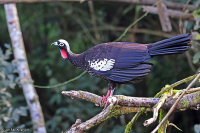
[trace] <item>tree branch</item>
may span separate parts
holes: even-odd
[[[97,26],[95,13],[94,10],[93,1],[92,0],[88,0],[88,3],[91,16],[91,21],[93,26],[93,30],[95,34],[95,37],[98,42],[99,45],[100,42],[100,36],[98,32]]]
[[[166,92],[175,87],[181,84],[186,83],[194,79],[198,74],[195,74],[186,78],[176,82],[172,84],[162,88],[161,91],[156,94],[155,97],[159,97],[163,94],[165,93],[163,92]]]
[[[134,112],[138,112],[140,109],[140,107],[120,107],[119,105],[115,105],[117,102],[115,97],[111,97],[107,100],[109,100],[110,104],[107,108],[100,113],[94,117],[90,119],[83,123],[80,123],[80,120],[77,120],[75,124],[73,125],[72,126],[69,130],[65,131],[65,133],[82,133],[99,124],[114,116],[119,116],[125,114],[131,113]],[[62,94],[69,94],[71,96],[76,97],[78,96],[79,98],[88,99],[88,101],[94,101],[92,102],[96,101],[91,99],[93,99],[93,97],[96,97],[99,102],[100,100],[100,96],[94,95],[94,94],[82,91],[71,91],[70,93],[66,93],[62,92]],[[90,98],[86,98],[85,96],[90,96]],[[146,110],[149,111],[150,111],[150,109]]]
[[[163,119],[159,124],[151,133],[155,133],[159,128],[166,120],[169,116],[174,110],[177,106],[178,104],[179,103],[180,103],[182,98],[184,95],[192,86],[200,76],[200,72],[196,77],[188,86],[182,93],[179,97],[175,102],[166,115]]]
[[[0,4],[13,3],[27,3],[42,2],[52,2],[67,1],[72,1],[83,2],[84,0],[0,0]],[[164,1],[164,4],[169,8],[182,10],[184,8],[189,9],[187,10],[193,11],[197,9],[197,6],[189,5],[178,3],[168,1]],[[114,2],[120,2],[132,4],[147,5],[152,5],[156,2],[153,0],[102,0],[101,1]],[[99,1],[101,0],[94,0],[95,1]],[[86,1],[88,0],[85,0]]]
[[[167,9],[166,11],[169,16],[169,17],[173,18],[177,18],[177,19],[181,18],[183,20],[187,20],[193,22],[195,21],[195,19],[193,15],[191,14],[193,13],[184,13],[181,11],[174,10],[170,9]],[[158,9],[156,7],[148,6],[143,6],[143,11],[145,12],[149,11],[149,13],[156,14],[158,14]]]
[[[121,115],[140,111],[142,107],[147,107],[147,111],[152,111],[152,107],[159,102],[160,98],[146,98],[132,97],[120,95],[116,95],[114,96],[109,98],[111,104],[104,110],[100,113],[99,114],[83,123],[82,122],[81,124],[79,119],[79,124],[75,123],[70,129],[65,132],[68,133],[82,133],[99,124],[114,116],[119,116]],[[176,107],[176,111],[182,111],[182,109],[198,109],[200,102],[200,92],[198,91],[193,93],[189,94],[183,96],[180,101]],[[72,98],[76,98],[86,100],[93,103],[97,106],[99,105],[99,102],[101,98],[101,96],[95,95],[95,94],[84,91],[76,91],[72,90],[70,91],[62,91],[63,96],[64,95],[69,96]],[[161,108],[164,109],[168,109],[173,105],[176,100],[175,99],[169,98],[166,102]]]
[[[115,95],[114,97],[118,98],[117,99],[117,105],[121,106],[132,107],[144,107],[151,108],[156,104],[159,102],[160,98],[147,98],[133,97],[121,95]],[[185,95],[183,97],[180,101],[176,107],[177,110],[184,109],[193,109],[197,107],[197,104],[200,104],[200,92],[198,91],[193,93]],[[100,100],[102,97],[89,92],[83,91],[76,91],[72,90],[70,91],[62,91],[62,94],[68,96],[72,98],[76,98],[85,100],[90,102],[95,103],[96,106],[100,106],[99,105]],[[169,109],[173,104],[176,100],[176,99],[169,98],[166,102],[161,108],[164,109]]]
[[[80,124],[81,123],[77,124],[76,123],[68,130],[64,132],[67,133],[83,133],[88,130],[95,126],[100,124],[101,123],[114,116],[119,116],[124,114],[128,114],[133,112],[137,112],[141,109],[138,107],[139,108],[135,107],[126,107],[114,106],[114,107],[109,105],[106,109],[101,112],[94,117],[90,119],[85,122]],[[150,109],[146,110],[149,111],[150,111]],[[80,123],[80,120],[79,121]]]
[[[158,13],[162,28],[162,30],[166,32],[170,32],[172,29],[171,23],[169,17],[167,10],[167,8],[164,3],[163,0],[161,0],[159,3],[159,0],[155,0],[155,2],[158,2],[157,7]]]

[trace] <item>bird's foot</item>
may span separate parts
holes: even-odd
[[[103,111],[104,110],[105,110],[107,106],[107,105],[109,102],[107,99],[104,104],[105,104]]]
[[[100,101],[100,105],[102,108],[102,104],[105,104],[104,109],[108,106],[107,105],[110,101],[109,102],[108,97],[112,97],[113,95],[114,89],[109,89],[106,96],[103,95],[103,96]]]
[[[103,108],[105,108],[108,102],[107,98],[110,97],[106,95],[105,97],[104,94],[100,101],[100,106],[102,106],[102,104],[105,104],[105,107]],[[106,101],[105,102],[105,100],[106,100]]]
[[[105,110],[107,107],[108,102],[110,106],[112,106],[116,104],[118,100],[117,99],[115,96],[109,96],[105,102],[104,103],[105,105],[103,110]]]
[[[107,98],[110,96],[111,93],[111,90],[109,89],[106,96],[103,95],[103,97],[101,98],[101,100],[100,100],[100,106],[102,106],[103,103],[107,105],[106,102],[109,103],[107,102]],[[106,100],[106,101],[105,100]],[[105,102],[104,102],[105,101]],[[106,106],[105,107],[106,107]]]
[[[101,108],[103,103],[105,105],[103,110],[106,109],[107,105],[109,102],[110,101],[106,99],[109,97],[107,97],[103,95],[103,96],[100,101],[100,104]],[[106,101],[105,102],[105,100],[106,100]]]

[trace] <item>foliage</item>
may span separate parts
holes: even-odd
[[[87,1],[81,3],[75,2],[63,2],[33,3],[30,4],[24,3],[17,4],[18,12],[30,69],[35,85],[54,85],[71,79],[79,75],[82,71],[76,68],[67,61],[62,58],[58,49],[49,44],[61,38],[66,39],[69,43],[72,51],[76,53],[80,53],[88,49],[97,44],[96,42],[112,42],[122,34],[125,28],[133,22],[136,13],[140,18],[143,14],[140,6],[130,5],[125,3],[121,3],[93,2],[98,32],[100,39],[96,38],[94,29],[94,25],[91,20],[91,15]],[[48,89],[36,88],[44,114],[48,133],[62,132],[69,128],[79,117],[83,122],[98,113],[103,109],[88,102],[61,96],[61,90],[82,90],[91,92],[100,95],[105,95],[107,91],[107,83],[101,79],[93,77],[86,73],[79,79],[62,86]],[[153,97],[165,84],[171,84],[194,73],[191,69],[185,54],[180,55],[173,55],[161,57],[156,57],[151,61],[154,65],[150,74],[142,82],[132,85],[121,85],[116,89],[115,94],[123,94],[133,96],[148,96]],[[200,118],[195,111],[189,111],[178,113],[174,118],[172,122],[186,132],[191,132],[195,124],[199,123]],[[138,43],[150,43],[165,39],[162,35],[156,36],[149,33],[135,33],[129,32],[119,41],[134,41]],[[7,102],[8,100],[15,109],[26,105],[25,101],[22,95],[18,90],[15,85],[19,81],[13,82],[6,74],[5,78],[8,79],[7,84],[16,88],[15,90],[7,88],[5,92],[12,93],[12,99],[6,96]],[[88,132],[123,132],[125,128],[121,118],[112,118],[105,123],[100,131],[98,126]],[[147,29],[153,31],[161,31],[160,21],[157,15],[149,14],[141,20],[136,25],[138,29]],[[1,23],[0,30],[0,45],[3,42],[10,43],[9,36],[7,29],[5,18],[5,13],[3,9],[3,5],[1,5],[0,12],[0,19]],[[132,130],[135,132],[149,132],[153,127],[144,128],[142,124],[145,119],[150,116],[150,112],[147,115],[140,118],[134,126]],[[195,50],[200,46],[197,40],[196,45],[189,51],[190,57],[194,56],[194,65],[196,71],[199,66],[199,58],[198,54],[199,50]],[[31,126],[29,117],[24,118],[15,120],[19,120],[17,125]],[[174,34],[179,34],[178,20],[172,19]],[[127,114],[123,119],[126,125],[131,119],[134,114]],[[187,23],[186,28],[189,33],[193,29],[195,23]],[[3,114],[11,119],[11,115],[7,116],[8,106],[3,105],[6,109]],[[16,71],[11,71],[10,74],[14,76],[13,79],[17,79]],[[13,64],[10,59],[8,62],[10,67]],[[5,84],[2,80],[2,89]],[[184,116],[184,120],[179,119]],[[5,123],[0,125],[4,127]],[[186,121],[189,119],[190,123]],[[180,1],[183,3],[186,1]],[[20,113],[16,115],[20,116]]]
[[[15,104],[18,100],[15,99],[18,97],[15,95],[11,94],[13,90],[19,82],[19,78],[17,74],[17,68],[16,70],[15,60],[10,61],[11,52],[11,48],[10,45],[6,44],[5,45],[6,49],[5,54],[3,52],[1,48],[0,51],[0,113],[1,111],[0,118],[0,128],[14,128],[15,125],[16,127],[15,123],[19,122],[20,116],[27,116],[27,108],[26,106],[18,105],[20,106],[13,105]],[[21,127],[21,128],[25,126],[24,125],[22,122],[21,125],[17,125]],[[16,101],[14,101],[14,104],[13,103],[13,100],[16,100]]]

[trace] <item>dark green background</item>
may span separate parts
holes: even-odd
[[[23,3],[17,4],[18,13],[25,46],[29,65],[34,84],[39,85],[54,85],[70,79],[80,74],[82,71],[72,65],[68,60],[64,60],[61,56],[58,48],[50,45],[51,43],[60,39],[65,39],[69,42],[71,49],[74,53],[80,53],[96,45],[91,41],[91,37],[99,43],[107,42],[111,42],[118,38],[129,25],[136,19],[144,14],[140,6],[132,5],[127,3],[109,2],[101,2],[97,1],[92,4],[94,4],[94,13],[96,17],[97,28],[100,39],[96,39],[91,18],[91,14],[89,10],[88,2],[78,3],[80,2],[62,2],[32,3],[31,4]],[[86,74],[79,79],[63,86],[49,89],[36,88],[45,118],[47,133],[56,133],[64,131],[70,127],[79,118],[84,122],[102,111],[102,108],[98,107],[91,103],[81,100],[74,99],[61,95],[61,91],[66,90],[79,90],[88,91],[100,95],[105,95],[107,91],[107,84],[104,80],[90,76],[89,74]],[[154,65],[151,72],[142,82],[131,85],[122,85],[117,87],[115,94],[120,94],[139,97],[153,97],[163,87],[167,84],[171,84],[196,73],[199,64],[193,64],[196,70],[192,71],[190,67],[185,53],[180,55],[175,55],[156,57],[151,61]],[[13,97],[6,99],[11,102],[12,109],[19,109],[22,113],[15,113],[13,116],[13,110],[10,116],[11,120],[6,123],[3,119],[0,127],[19,127],[32,128],[31,120],[29,114],[21,87],[16,86],[14,87],[8,87],[8,91]],[[166,39],[162,35],[158,36],[152,34],[156,31],[162,31],[158,15],[149,14],[137,23],[137,29],[143,29],[152,30],[152,33],[135,33],[129,32],[119,41],[124,41],[128,42],[133,41],[137,43],[150,43]],[[200,118],[199,111],[188,110],[186,111],[173,113],[169,118],[170,122],[174,123],[186,133],[194,132],[194,125],[200,123]],[[125,126],[133,117],[134,113],[116,118],[112,118],[100,125],[91,129],[88,133],[120,133],[124,132]],[[6,22],[4,7],[0,4],[0,43],[4,53],[6,49],[5,43],[11,44]],[[156,122],[148,127],[144,127],[142,123],[147,119],[152,117],[152,113],[148,113],[141,116],[133,127],[132,132],[139,133],[147,133],[153,130],[158,123]],[[179,24],[177,19],[171,19],[173,30],[169,35],[179,35]],[[15,67],[8,63],[12,60],[13,55],[11,55],[5,66],[12,66],[12,70],[0,69],[8,72],[16,78],[18,74],[12,74]],[[18,82],[5,77],[9,81],[6,86],[3,81],[0,83],[2,87],[9,86],[9,84]],[[189,23],[186,28],[188,33],[192,31],[195,23]],[[179,131],[173,127],[169,127],[167,132],[177,133]],[[189,52],[192,61],[193,55],[198,52],[191,49]],[[184,89],[188,84],[182,84],[178,89]],[[6,114],[7,108],[2,110],[2,115]],[[195,4],[196,1],[193,1],[189,4]],[[198,44],[195,49],[199,48],[199,43],[195,42]],[[28,116],[22,116],[27,113]],[[4,55],[1,52],[1,57]]]

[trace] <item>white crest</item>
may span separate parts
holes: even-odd
[[[68,53],[70,50],[69,43],[65,40],[63,39],[59,39],[58,41],[66,45]]]
[[[104,58],[104,60],[99,60],[98,58],[95,62],[95,60],[91,61],[90,60],[88,61],[91,68],[96,69],[94,70],[106,71],[111,70],[113,68],[115,61],[114,59],[110,59],[110,60]]]

